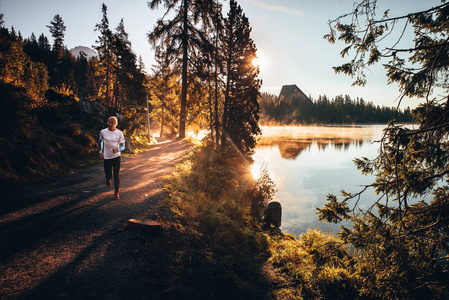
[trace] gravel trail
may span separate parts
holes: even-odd
[[[161,178],[172,173],[175,166],[193,145],[179,140],[160,140],[160,143],[152,147],[149,151],[136,155],[122,157],[120,199],[113,199],[113,187],[106,187],[102,163],[69,175],[59,177],[35,186],[24,187],[21,191],[4,195],[0,201],[0,299],[92,299],[153,298],[149,295],[159,282],[149,283],[145,270],[151,270],[148,260],[143,260],[137,250],[139,243],[148,245],[148,241],[137,232],[126,229],[127,221],[132,218],[155,218],[158,213],[158,207],[163,197]]]

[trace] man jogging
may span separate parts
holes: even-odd
[[[116,128],[118,121],[116,117],[112,116],[107,120],[108,128],[101,130],[98,143],[99,143],[99,148],[100,158],[104,158],[104,168],[106,179],[106,185],[109,186],[111,185],[112,174],[114,177],[114,187],[115,189],[114,196],[117,200],[119,197],[119,185],[120,181],[119,177],[120,165],[121,161],[120,160],[121,153],[125,148],[125,141],[124,137],[123,132]]]

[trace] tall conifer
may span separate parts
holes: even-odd
[[[156,56],[161,57],[166,57],[169,62],[173,65],[173,69],[181,74],[182,82],[180,105],[179,137],[185,137],[187,111],[188,83],[189,70],[191,66],[190,55],[201,43],[201,32],[194,26],[200,22],[204,26],[209,26],[211,13],[216,9],[214,0],[171,0],[167,1],[157,0],[148,1],[148,4],[151,9],[156,9],[162,2],[168,13],[174,11],[176,16],[171,20],[160,19],[154,29],[147,35],[151,44],[156,47]]]
[[[258,102],[259,92],[261,85],[261,80],[257,78],[259,73],[259,69],[251,63],[256,56],[256,47],[250,36],[251,30],[248,18],[244,15],[242,10],[235,0],[231,0],[229,13],[225,25],[225,39],[224,48],[226,60],[226,85],[222,124],[223,128],[222,139],[222,145],[226,144],[226,139],[230,138],[243,154],[250,156],[256,144],[256,136],[261,133],[258,124],[260,108]]]
[[[447,81],[449,74],[449,22],[449,4],[442,0],[440,5],[406,15],[390,17],[388,9],[379,19],[377,0],[364,0],[356,4],[353,11],[330,22],[331,32],[325,37],[332,43],[341,40],[347,44],[341,53],[344,58],[353,52],[353,57],[347,62],[334,68],[336,72],[356,76],[355,84],[365,85],[364,70],[369,66],[380,62],[382,58],[389,61],[383,62],[389,81],[398,83],[402,94],[401,101],[407,96],[421,98],[422,102],[413,112],[419,126],[405,127],[392,121],[386,129],[379,145],[379,155],[374,159],[362,158],[354,161],[363,174],[375,174],[375,181],[365,189],[372,187],[378,195],[371,206],[359,207],[360,199],[366,197],[363,192],[351,194],[343,191],[341,200],[330,194],[325,207],[319,210],[320,219],[332,222],[350,220],[354,226],[343,227],[340,235],[344,241],[353,245],[361,254],[355,270],[355,276],[362,278],[360,290],[363,298],[375,299],[447,299],[449,282],[447,275],[449,271],[449,154],[448,132],[449,124],[449,92]],[[399,41],[395,38],[391,42],[387,38],[401,25]]]
[[[52,25],[47,25],[52,36],[54,38],[53,51],[56,61],[56,83],[59,88],[60,82],[60,67],[64,53],[64,39],[66,28],[62,19],[58,13],[50,23]]]
[[[104,98],[106,105],[110,107],[114,107],[112,96],[113,90],[112,91],[114,73],[113,71],[115,63],[114,58],[114,45],[113,47],[114,40],[114,36],[112,32],[109,27],[109,21],[107,15],[107,7],[103,2],[102,7],[102,11],[103,15],[101,23],[96,24],[95,31],[98,31],[100,35],[99,36],[94,47],[97,51],[99,55],[99,66],[101,67],[100,71],[104,77],[104,83],[99,91],[100,95],[99,96]]]

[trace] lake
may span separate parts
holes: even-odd
[[[328,194],[334,194],[340,198],[340,191],[357,192],[374,181],[374,176],[363,176],[353,163],[354,158],[366,157],[373,160],[378,154],[379,143],[374,142],[379,140],[386,125],[368,125],[366,126],[294,126],[262,127],[262,136],[255,150],[253,170],[258,173],[261,167],[265,167],[276,185],[277,191],[273,200],[282,203],[282,231],[298,235],[304,232],[309,228],[319,228],[331,232],[338,232],[340,224],[321,223],[318,219],[316,207],[323,208]],[[363,196],[361,205],[366,208],[377,198],[373,190],[368,190]]]

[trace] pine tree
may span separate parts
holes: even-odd
[[[10,43],[7,51],[3,52],[0,58],[0,78],[4,83],[8,83],[18,87],[25,88],[27,95],[34,102],[30,103],[27,103],[28,108],[36,107],[43,101],[45,92],[48,88],[48,77],[47,68],[41,63],[31,61],[30,57],[24,52],[24,44],[19,38]]]
[[[215,142],[217,146],[221,138],[220,135],[220,121],[219,119],[220,111],[223,101],[222,85],[224,86],[222,72],[224,69],[224,54],[222,50],[222,46],[224,41],[224,19],[220,10],[217,9],[212,17],[213,25],[212,29],[209,35],[211,39],[209,50],[211,59],[210,72],[210,77],[213,83],[210,87],[209,97],[210,103],[209,114],[211,137],[213,141],[213,134],[215,131]]]
[[[38,60],[42,62],[46,65],[49,66],[51,58],[51,46],[49,42],[47,37],[43,34],[41,34],[38,39],[38,43],[40,51],[40,60]]]
[[[100,91],[103,84],[103,78],[97,75],[98,70],[100,70],[100,65],[99,61],[97,57],[93,57],[88,60],[88,62],[86,74],[86,79],[85,94],[87,98],[97,100],[100,94],[101,94]]]
[[[374,188],[379,198],[365,211],[357,205],[364,192],[355,194],[343,193],[344,199],[339,201],[334,195],[329,195],[327,204],[319,211],[320,219],[335,222],[350,220],[353,224],[352,228],[344,228],[340,234],[344,240],[363,252],[355,274],[364,279],[361,294],[369,298],[400,299],[440,299],[447,298],[449,263],[449,187],[447,183],[449,171],[448,131],[449,123],[448,112],[449,108],[447,83],[449,60],[448,25],[449,4],[444,1],[440,5],[427,10],[396,17],[388,17],[388,10],[381,19],[376,19],[377,0],[365,0],[354,6],[354,11],[331,22],[331,33],[326,36],[332,43],[340,39],[349,45],[341,51],[344,57],[354,51],[354,58],[342,65],[334,68],[336,72],[357,76],[355,83],[363,85],[366,81],[363,72],[366,67],[379,62],[382,57],[390,60],[385,64],[389,81],[398,83],[403,96],[419,96],[424,102],[413,111],[419,127],[411,129],[391,123],[380,142],[379,156],[371,160],[367,158],[357,159],[356,164],[363,174],[375,174],[375,182],[366,188]],[[377,45],[391,34],[391,30],[402,23],[402,30],[413,29],[413,47],[400,48],[401,43],[396,40],[382,51]],[[345,16],[350,18],[346,24]],[[403,33],[402,38],[409,36]],[[352,199],[355,203],[350,205]]]
[[[54,39],[53,50],[56,66],[56,83],[59,88],[60,82],[60,66],[62,59],[64,55],[64,44],[63,44],[66,27],[62,19],[58,13],[50,23],[52,25],[47,25],[51,34]]]
[[[135,54],[131,51],[131,43],[128,38],[128,33],[126,32],[123,19],[121,19],[120,24],[116,27],[116,31],[114,40],[114,44],[117,63],[116,68],[116,72],[117,76],[116,85],[120,89],[117,95],[120,99],[120,104],[117,97],[115,106],[119,107],[119,112],[122,109],[125,95],[129,92],[125,91],[131,84],[132,73],[136,68],[136,58]]]
[[[81,51],[76,59],[75,72],[75,77],[77,82],[78,92],[78,96],[81,98],[86,98],[87,96],[86,90],[88,66],[88,61],[87,56],[85,52]]]
[[[114,36],[112,32],[109,27],[109,21],[107,15],[107,7],[103,2],[102,7],[103,16],[100,24],[96,24],[95,31],[98,31],[100,34],[96,43],[98,45],[93,47],[97,50],[99,57],[100,76],[103,78],[103,84],[101,84],[98,97],[99,96],[103,98],[107,106],[116,108],[114,104],[113,97],[113,89],[115,77],[114,70],[116,62],[114,58]]]
[[[243,13],[241,8],[236,1],[231,0],[229,13],[225,25],[225,41],[224,45],[226,61],[226,87],[222,126],[223,126],[222,141],[222,145],[226,145],[226,138],[230,138],[240,151],[249,157],[256,144],[256,136],[261,133],[258,123],[260,110],[258,102],[259,92],[261,85],[261,80],[257,78],[260,70],[252,64],[252,60],[256,57],[256,47],[250,36],[251,28],[248,19]]]
[[[155,70],[155,75],[150,79],[151,101],[153,108],[151,114],[153,118],[158,117],[158,121],[160,126],[160,137],[167,136],[171,137],[175,135],[177,126],[176,121],[179,115],[179,104],[180,86],[178,82],[178,75],[171,71],[167,63],[160,62],[158,67]]]
[[[180,106],[179,137],[181,138],[185,137],[187,110],[188,86],[189,85],[188,78],[191,65],[190,57],[193,51],[202,43],[201,32],[194,26],[201,21],[202,25],[208,27],[210,23],[210,17],[216,8],[214,0],[172,0],[168,1],[156,0],[152,0],[147,3],[151,9],[155,9],[163,2],[167,12],[164,16],[169,12],[175,11],[175,17],[171,20],[160,19],[152,32],[147,35],[151,44],[156,47],[156,56],[161,59],[164,57],[173,65],[173,69],[181,74],[182,82],[182,86]]]

